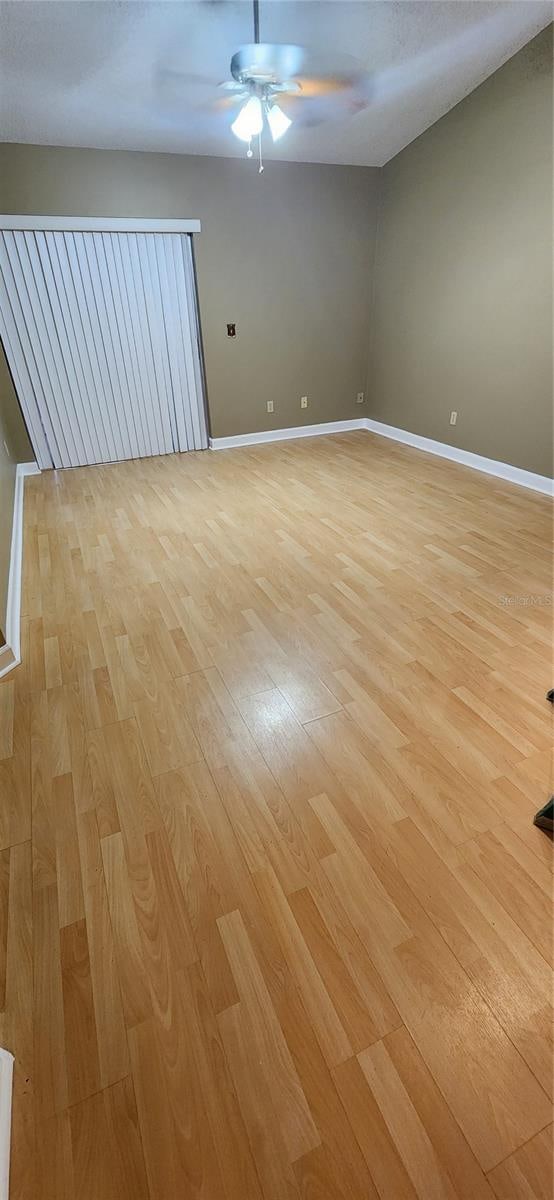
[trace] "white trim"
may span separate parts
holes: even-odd
[[[359,418],[350,420],[341,420],[297,427],[292,427],[209,439],[210,450],[222,450],[230,448],[255,444],[338,433],[365,428],[365,418]]]
[[[548,495],[554,494],[554,481],[548,478],[509,464],[487,458],[451,445],[439,442],[369,418],[356,418],[317,424],[249,433],[210,439],[210,450],[221,450],[248,445],[337,433],[362,429],[402,443],[518,485]]]
[[[14,1056],[8,1051],[0,1048],[0,1200],[8,1200],[11,1132],[11,1120],[13,1073]]]
[[[163,219],[134,217],[124,218],[105,216],[91,217],[75,216],[13,215],[0,214],[0,230],[31,231],[126,232],[179,233],[197,233],[201,231],[201,222],[197,219]]]
[[[411,432],[376,421],[367,417],[364,424],[367,430],[379,435],[405,444],[510,482],[552,496],[554,489],[554,481],[546,477],[500,461],[490,459],[449,444],[442,443]]]
[[[4,631],[6,646],[13,653],[13,660],[6,666],[0,669],[0,678],[21,662],[20,636],[22,562],[23,542],[23,505],[25,476],[40,474],[40,469],[35,462],[17,464],[14,495],[11,546],[5,627]],[[0,1190],[0,1200],[2,1195]]]

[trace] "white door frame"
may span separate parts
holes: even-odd
[[[0,229],[10,231],[87,232],[134,232],[197,233],[201,231],[201,220],[181,218],[167,219],[132,217],[124,218],[101,216],[97,217],[40,215],[29,214],[25,215],[8,215],[0,214]]]

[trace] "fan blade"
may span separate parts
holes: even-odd
[[[334,53],[330,55],[312,54],[308,56],[304,72],[294,77],[300,88],[300,96],[309,101],[332,97],[338,106],[338,115],[345,111],[358,111],[369,104],[374,90],[373,78],[362,63],[351,55],[339,53]]]
[[[278,100],[287,114],[297,125],[312,126],[327,122],[340,121],[355,115],[369,106],[374,91],[373,78],[356,59],[343,55],[338,60],[338,70],[334,72],[315,70],[295,78],[294,82],[300,86],[292,92],[284,86]],[[326,65],[321,59],[317,62],[312,57],[308,67]]]
[[[242,104],[250,96],[250,92],[244,90],[239,93],[217,97],[206,103],[199,106],[204,111],[219,112],[223,112],[231,110],[238,105]]]
[[[170,68],[164,68],[157,71],[157,82],[159,90],[169,110],[181,109],[185,106],[194,112],[217,113],[231,108],[249,96],[249,92],[242,85],[232,81],[226,81],[222,84],[210,78]]]
[[[212,87],[216,86],[216,81],[212,78],[189,72],[167,67],[158,67],[155,73],[155,80],[161,86],[165,85],[196,86]]]
[[[297,80],[302,97],[307,99],[327,95],[340,93],[352,89],[352,81],[350,78],[336,77],[301,77]]]
[[[294,94],[301,90],[301,84],[297,81],[292,79],[288,79],[281,82],[270,84],[270,90],[271,94],[279,94],[283,93]]]
[[[233,80],[229,80],[220,83],[216,86],[222,91],[237,92],[244,92],[244,84],[240,82]]]
[[[345,88],[306,96],[301,92],[294,94],[284,94],[279,97],[279,104],[297,127],[313,126],[325,123],[339,122],[354,116],[369,105],[369,97],[358,94],[354,89]]]

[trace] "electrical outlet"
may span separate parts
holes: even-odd
[[[458,415],[456,411],[452,411],[450,415],[450,425],[452,426],[456,425],[457,421],[457,415]]]
[[[300,406],[303,410],[304,409],[308,407],[308,397],[306,396],[302,396],[300,402]]]
[[[364,392],[362,391],[357,393],[357,398],[356,403],[360,404],[364,403]]]
[[[268,400],[267,403],[267,412],[269,413],[273,413],[274,411],[274,403],[272,400]]]

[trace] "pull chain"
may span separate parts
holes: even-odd
[[[261,131],[258,135],[258,145],[259,163],[258,174],[262,174],[264,170],[263,160],[262,155],[262,146]]]

